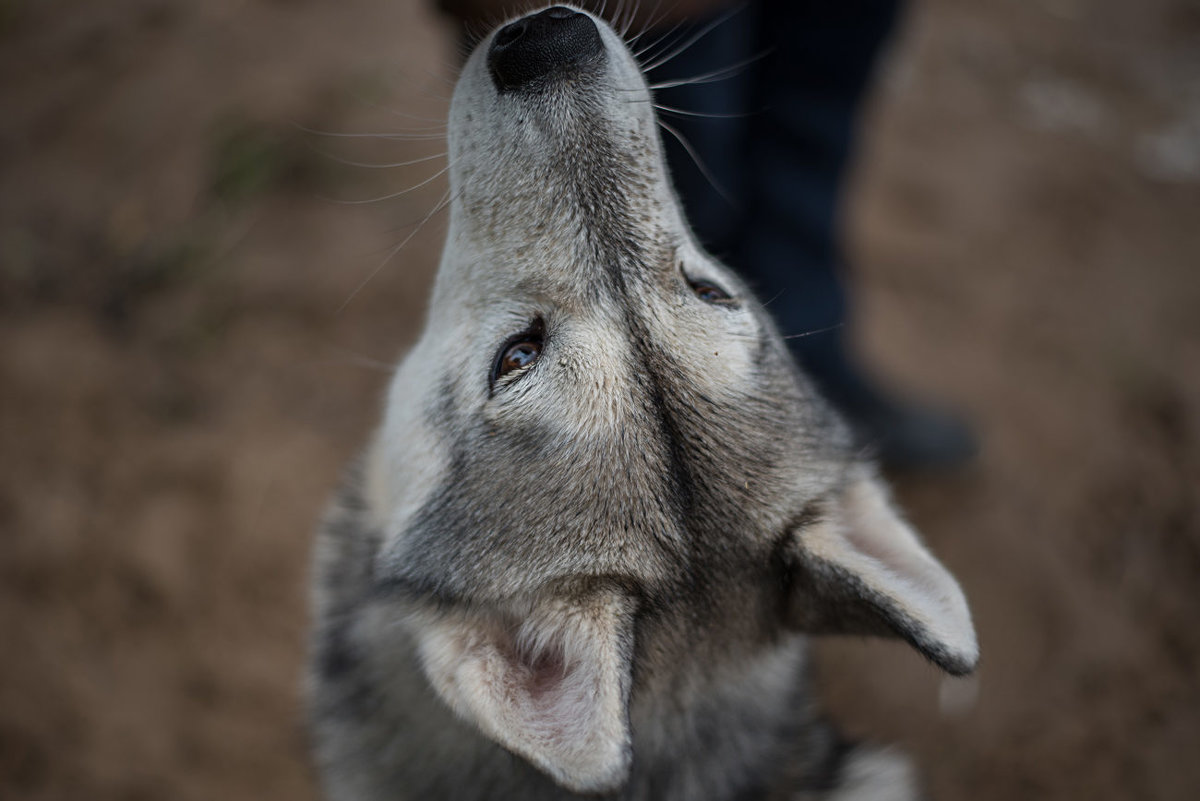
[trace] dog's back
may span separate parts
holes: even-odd
[[[665,178],[650,97],[636,64],[614,31],[588,15],[557,6],[509,25],[487,38],[466,64],[450,111],[452,217],[426,330],[396,373],[381,427],[324,524],[318,547],[312,681],[313,734],[327,790],[333,799],[560,799],[600,794],[622,799],[909,798],[912,784],[901,759],[848,746],[818,717],[804,684],[805,633],[850,632],[901,636],[951,673],[971,670],[977,653],[969,615],[957,585],[893,511],[876,477],[852,454],[843,426],[798,373],[764,311],[732,274],[696,247]]]

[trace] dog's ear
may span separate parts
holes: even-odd
[[[790,587],[787,610],[790,625],[807,632],[866,634],[901,637],[950,674],[961,675],[973,670],[979,658],[976,636],[965,598],[957,582],[923,545],[914,531],[895,513],[880,482],[863,470],[847,485],[843,492],[825,505],[811,523],[799,526],[786,545]]]
[[[468,612],[442,613],[417,623],[417,637],[424,670],[434,689],[457,714],[475,725],[488,737],[534,764],[568,789],[586,794],[615,790],[627,780],[632,752],[627,712],[632,644],[632,605],[624,594],[606,590],[580,597],[535,603],[523,620],[506,622]]]

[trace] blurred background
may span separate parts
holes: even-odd
[[[418,0],[109,0],[0,1],[0,797],[27,799],[315,799],[298,701],[306,632],[308,550],[326,495],[377,419],[390,365],[417,334],[446,219],[438,214],[416,230],[444,194],[442,123],[458,57],[453,29]],[[849,213],[860,343],[878,373],[967,410],[982,438],[982,454],[968,471],[900,482],[898,497],[972,599],[985,658],[976,680],[947,682],[902,645],[852,640],[823,642],[817,666],[833,715],[855,734],[905,745],[918,757],[933,799],[1194,799],[1200,786],[1200,264],[1200,5],[1184,0],[921,0],[912,6],[871,105]],[[352,165],[417,161],[387,170]]]

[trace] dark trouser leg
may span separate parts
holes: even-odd
[[[654,75],[651,82],[707,74],[764,52],[768,55],[735,81],[664,90],[658,97],[665,104],[707,113],[745,115],[736,119],[669,119],[670,124],[682,131],[717,182],[733,195],[733,203],[720,195],[693,164],[691,154],[666,135],[667,158],[688,215],[702,243],[742,273],[773,313],[795,356],[824,392],[854,422],[864,444],[874,446],[887,463],[904,468],[959,464],[974,448],[968,429],[953,417],[891,398],[863,376],[847,348],[848,303],[843,282],[846,271],[840,241],[840,215],[845,178],[853,156],[859,114],[879,54],[895,24],[901,0],[851,0],[835,3],[824,0],[757,0],[749,9],[731,17]]]
[[[732,79],[662,90],[657,97],[666,105],[708,114],[745,115],[731,119],[675,118],[666,113],[663,120],[683,133],[714,179],[732,198],[722,197],[670,133],[664,134],[669,166],[689,218],[703,244],[740,271],[770,308],[798,359],[832,396],[839,383],[853,379],[842,345],[847,312],[838,224],[844,177],[851,157],[858,114],[878,52],[895,22],[898,0],[862,0],[844,3],[762,0],[731,16],[650,77],[655,82],[707,74],[765,53],[764,57]],[[707,25],[700,21],[679,37],[684,40]]]
[[[762,110],[749,119],[748,182],[748,221],[735,262],[772,310],[799,361],[835,402],[844,403],[860,380],[845,350],[847,307],[839,222],[845,179],[852,156],[859,113],[879,53],[894,25],[898,9],[897,0],[857,0],[835,3],[819,0],[792,2],[769,0],[760,4],[758,42],[771,53],[756,69],[754,105]]]

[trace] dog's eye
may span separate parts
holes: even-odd
[[[697,297],[704,302],[712,304],[721,304],[733,302],[733,298],[724,290],[712,282],[701,279],[699,280],[689,280],[689,284]]]
[[[525,340],[508,346],[499,359],[496,371],[498,377],[528,366],[538,359],[541,351],[541,343],[533,340]]]
[[[536,320],[529,328],[506,341],[498,351],[490,377],[490,382],[493,386],[497,380],[511,374],[518,374],[532,366],[541,355],[544,343],[543,326],[541,320]]]

